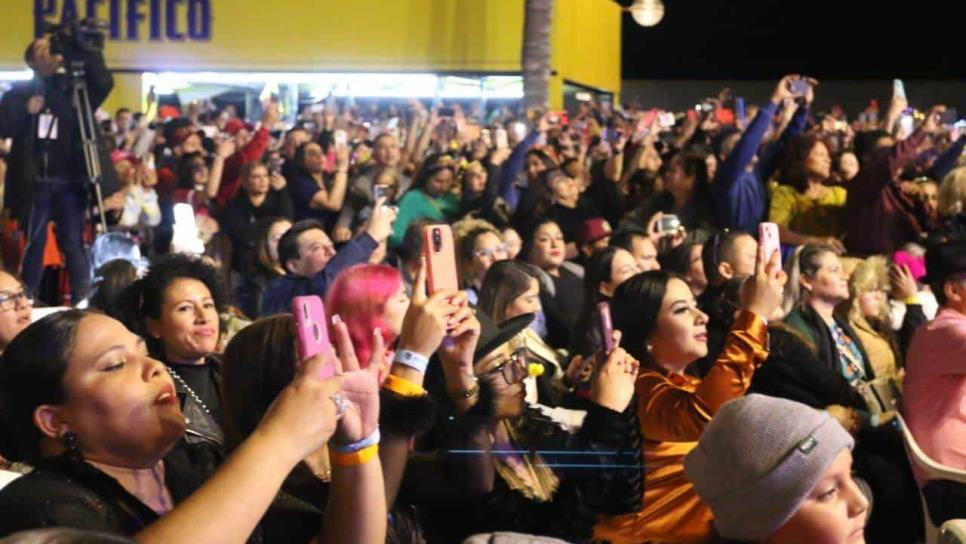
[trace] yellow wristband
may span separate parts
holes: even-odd
[[[409,380],[390,374],[389,374],[383,384],[384,388],[397,394],[404,397],[418,397],[425,396],[427,393],[425,389]]]
[[[358,466],[367,463],[378,455],[378,444],[375,444],[353,453],[339,453],[330,448],[329,453],[330,461],[333,466],[345,467]]]
[[[903,301],[905,305],[919,304],[918,297],[918,295],[914,295],[912,296],[907,298]]]

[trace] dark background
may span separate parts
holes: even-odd
[[[624,79],[776,79],[785,73],[801,73],[824,79],[966,79],[966,67],[961,57],[966,43],[966,34],[958,0],[870,1],[862,0],[664,0],[666,10],[664,18],[657,26],[648,28],[638,26],[627,12],[623,16],[622,70]],[[632,0],[616,0],[622,6],[630,6]]]

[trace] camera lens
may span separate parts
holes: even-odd
[[[441,246],[442,244],[440,230],[435,228],[433,231],[433,236],[434,252],[438,252],[441,251]]]

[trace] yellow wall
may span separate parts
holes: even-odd
[[[553,66],[561,78],[609,92],[619,93],[621,78],[621,13],[619,5],[611,0],[557,0],[555,6],[553,44]]]
[[[187,70],[309,71],[519,72],[525,0],[118,0],[119,39],[108,41],[106,55],[110,68],[129,71]],[[559,96],[562,78],[616,93],[620,86],[620,11],[614,0],[558,0],[554,16],[554,44],[553,67],[559,74],[551,92]],[[67,0],[0,0],[6,6],[0,39],[0,69],[22,69],[22,51],[33,35],[35,4],[53,4],[55,14],[48,19],[57,21]],[[175,30],[186,32],[189,5],[209,5],[211,12],[210,41],[174,40],[165,37],[167,4],[174,6]],[[112,0],[73,0],[82,18],[89,2],[95,4],[99,18],[109,20]],[[132,76],[121,76],[118,82],[119,97],[111,97],[112,107],[138,94],[129,87],[137,84]],[[138,4],[145,18],[135,25],[139,40],[128,40],[127,5]],[[153,25],[160,23],[162,38],[153,42],[149,35]],[[152,16],[150,6],[155,3],[160,7],[158,18]]]

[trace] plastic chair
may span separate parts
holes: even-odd
[[[950,520],[944,523],[940,531],[939,540],[939,544],[966,544],[966,519],[959,519],[955,520]]]
[[[911,463],[920,468],[927,476],[929,480],[947,480],[966,484],[966,470],[958,469],[940,464],[925,454],[916,441],[902,416],[897,412],[896,416],[901,430],[906,451]],[[934,525],[930,517],[925,497],[920,488],[920,494],[925,520],[926,544],[939,544],[939,528]]]

